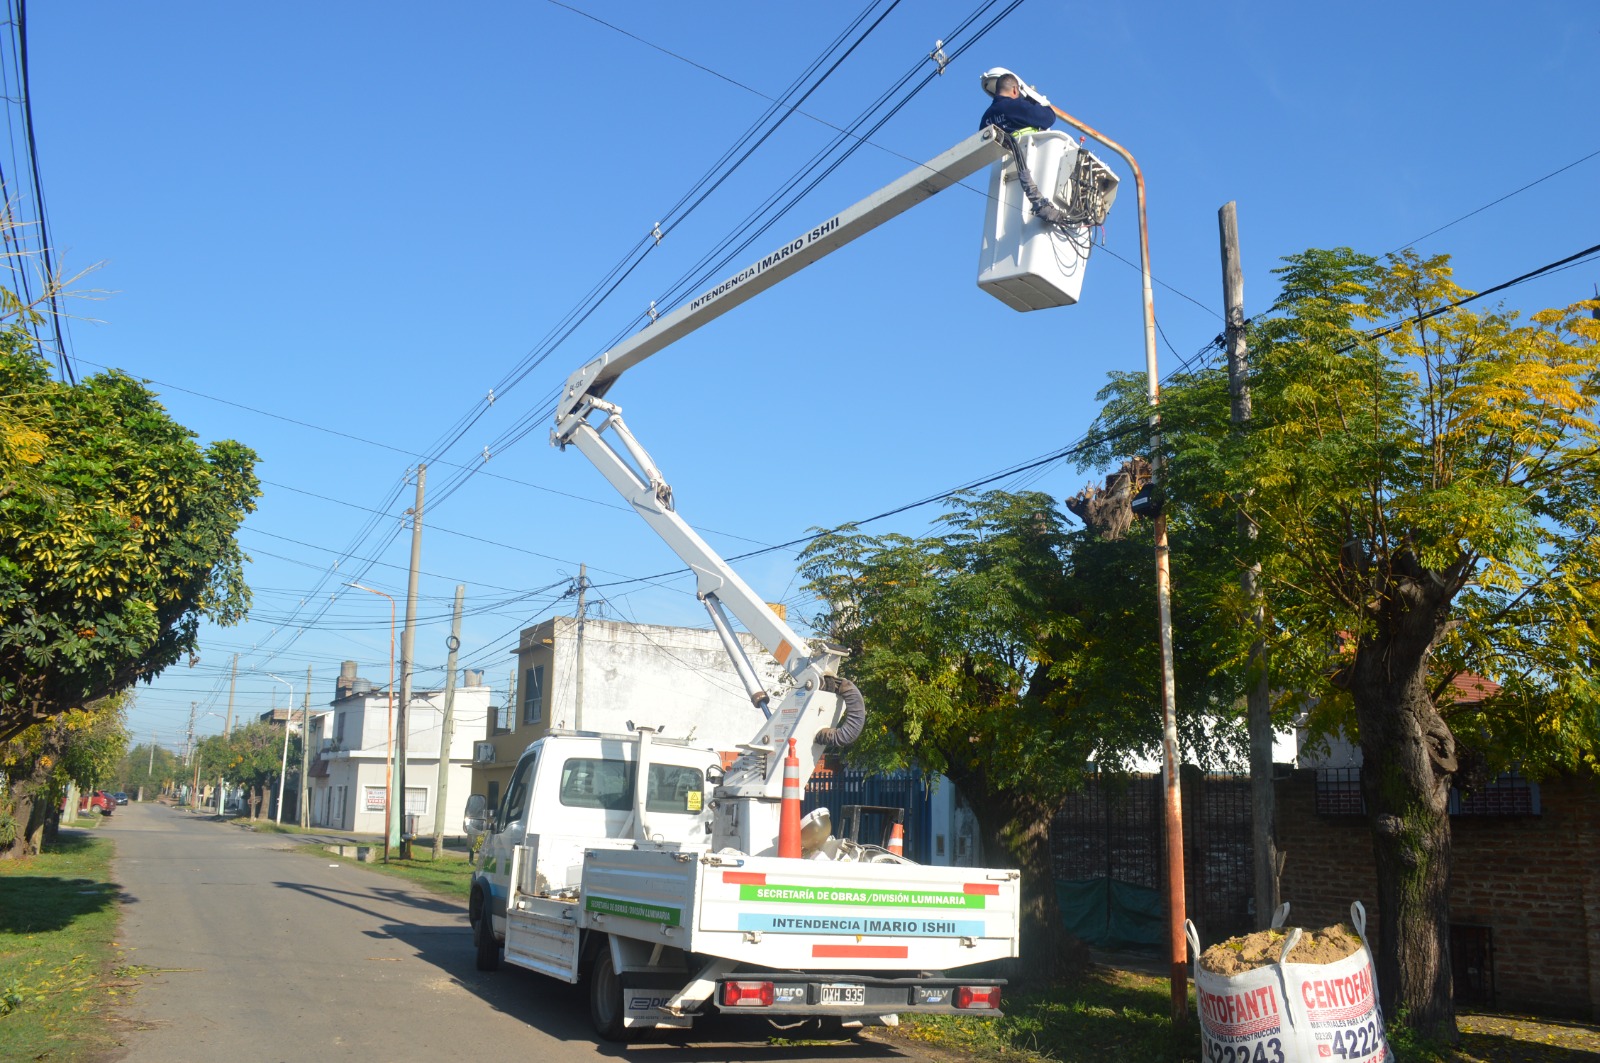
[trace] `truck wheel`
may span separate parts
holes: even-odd
[[[494,937],[492,925],[492,918],[483,901],[481,892],[475,890],[468,910],[472,915],[472,927],[476,952],[476,968],[481,971],[494,971],[498,969],[500,960],[499,946]]]
[[[623,1041],[627,1032],[624,1026],[623,983],[615,968],[609,943],[602,941],[593,961],[589,974],[590,988],[590,1010],[593,1027],[601,1038],[610,1041]]]

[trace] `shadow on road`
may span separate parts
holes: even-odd
[[[864,1060],[896,1058],[899,1054],[886,1044],[848,1039],[823,1040],[817,1030],[776,1030],[760,1019],[732,1019],[717,1015],[698,1018],[692,1031],[642,1031],[637,1042],[624,1045],[599,1042],[588,1020],[588,986],[584,983],[573,985],[505,964],[497,972],[480,972],[475,967],[475,952],[464,912],[459,932],[435,926],[385,925],[384,931],[415,949],[418,957],[448,974],[454,984],[504,1013],[559,1040],[598,1045],[602,1055],[660,1063],[723,1063],[730,1058],[730,1045],[738,1044],[737,1059],[757,1063],[823,1056],[831,1060]],[[773,1037],[805,1043],[771,1044]]]
[[[416,957],[443,972],[453,985],[551,1038],[580,1043],[598,1043],[588,1019],[587,984],[573,985],[506,964],[497,972],[479,972],[464,904],[395,889],[352,890],[327,888],[298,882],[277,881],[274,885],[372,916],[383,922],[369,934],[393,938],[414,950]],[[816,1029],[777,1030],[760,1019],[734,1019],[713,1015],[697,1019],[692,1031],[645,1031],[637,1042],[626,1045],[599,1043],[603,1055],[660,1063],[725,1063],[732,1044],[738,1044],[738,1058],[758,1063],[824,1056],[831,1060],[886,1059],[900,1055],[887,1045],[863,1040],[825,1040]],[[426,911],[460,917],[448,924],[394,923],[391,914],[359,902],[378,898]],[[772,1044],[774,1038],[797,1042],[793,1044]]]

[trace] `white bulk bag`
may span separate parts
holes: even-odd
[[[1193,966],[1202,1036],[1202,1060],[1207,1063],[1386,1063],[1393,1058],[1385,1037],[1373,964],[1365,935],[1366,915],[1359,900],[1351,905],[1351,920],[1362,943],[1358,952],[1329,964],[1284,963],[1301,936],[1299,928],[1289,930],[1278,962],[1234,975],[1223,975],[1201,968],[1199,937],[1191,921],[1185,924],[1194,959]],[[1280,928],[1289,910],[1286,903],[1275,914],[1272,926]]]

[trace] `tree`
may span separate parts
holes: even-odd
[[[1357,736],[1363,756],[1362,786],[1378,869],[1378,976],[1385,1007],[1430,1036],[1455,1037],[1447,937],[1450,872],[1449,790],[1511,765],[1531,773],[1599,766],[1600,732],[1595,664],[1600,607],[1600,436],[1594,419],[1600,384],[1594,302],[1538,312],[1524,325],[1511,311],[1468,311],[1445,256],[1423,259],[1409,252],[1381,262],[1346,249],[1312,250],[1287,258],[1277,317],[1257,326],[1251,344],[1253,417],[1244,433],[1230,432],[1225,378],[1217,369],[1169,382],[1162,399],[1170,502],[1179,507],[1243,510],[1259,531],[1254,555],[1235,542],[1235,564],[1258,560],[1274,629],[1273,682],[1287,708],[1311,708],[1314,726]],[[1114,384],[1100,427],[1109,435],[1147,415],[1131,380]],[[1501,691],[1480,705],[1453,703],[1450,680],[1468,672],[1496,681]],[[1243,616],[1219,598],[1218,616]]]
[[[1072,972],[1055,897],[1049,842],[1050,822],[1091,761],[1112,764],[1131,751],[1154,748],[1160,739],[1160,689],[1149,529],[1123,540],[1069,530],[1048,495],[996,493],[956,498],[935,537],[869,536],[851,528],[822,535],[802,560],[809,585],[826,605],[815,625],[852,650],[844,671],[861,687],[871,713],[863,737],[851,751],[851,761],[885,769],[912,765],[948,776],[973,805],[988,860],[1005,860],[1022,871],[1024,975],[1039,981]]]
[[[162,746],[142,743],[134,746],[121,758],[112,777],[116,789],[135,795],[142,789],[150,797],[164,792],[168,785],[176,782],[187,775],[177,755]]]
[[[0,333],[0,395],[6,396],[6,430],[0,432],[0,698],[0,741],[155,675],[194,651],[201,618],[228,625],[243,617],[250,598],[241,573],[244,557],[233,536],[259,495],[252,450],[230,440],[198,447],[191,432],[171,420],[150,390],[116,370],[70,385],[51,380],[46,363],[24,331]]]
[[[250,802],[251,818],[270,813],[273,798],[271,786],[280,773],[284,759],[284,738],[282,726],[264,721],[258,721],[232,731],[230,737],[210,736],[199,744],[195,761],[201,780],[221,777],[254,792],[254,799]],[[289,741],[289,763],[298,765],[300,736],[291,734]]]
[[[83,789],[99,788],[111,775],[127,744],[127,734],[124,725],[124,697],[118,694],[83,709],[66,712],[0,745],[0,771],[6,779],[8,799],[0,805],[0,860],[36,855],[53,838],[59,822],[61,803],[71,783]]]

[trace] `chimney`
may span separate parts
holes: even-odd
[[[350,696],[357,678],[357,662],[349,659],[341,663],[340,673],[336,682],[336,699],[342,699]]]

